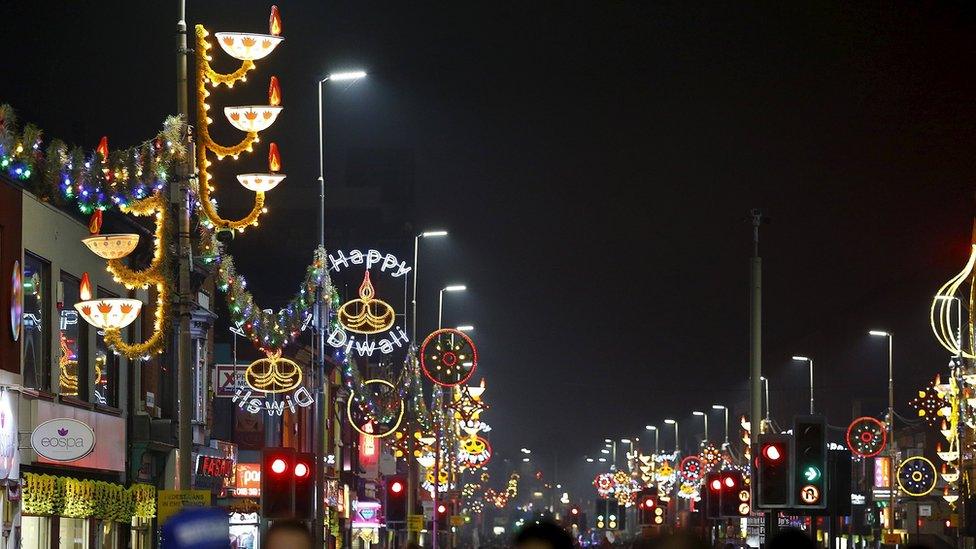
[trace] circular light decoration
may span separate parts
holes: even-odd
[[[464,383],[470,378],[477,366],[477,352],[473,342],[465,333],[454,329],[440,329],[430,334],[424,341],[421,347],[421,365],[426,376],[433,382],[443,386],[453,386]]]
[[[490,445],[487,440],[479,436],[470,436],[462,439],[458,453],[458,458],[462,466],[472,470],[480,468],[486,465],[490,460],[492,456],[492,450]]]
[[[19,341],[23,319],[23,292],[22,273],[19,260],[14,261],[11,279],[11,293],[10,316],[11,336],[14,342]]]
[[[696,483],[702,476],[704,468],[701,459],[696,456],[687,456],[680,461],[678,469],[678,474],[682,481],[686,483]]]
[[[943,416],[942,410],[950,405],[944,398],[938,395],[934,382],[930,382],[924,389],[918,391],[918,396],[910,401],[909,403],[917,412],[918,417],[926,421],[928,425],[933,427],[937,425]]]
[[[712,470],[721,460],[722,455],[719,449],[711,443],[707,443],[701,450],[698,456],[706,470]]]
[[[609,473],[601,473],[594,478],[593,484],[596,489],[599,496],[603,498],[606,498],[614,492],[614,481],[613,474]]]
[[[269,354],[265,358],[256,360],[250,364],[245,372],[245,382],[255,391],[267,393],[281,393],[297,389],[301,384],[303,377],[301,367],[294,361],[281,357],[281,349]]]
[[[846,438],[847,445],[855,455],[865,458],[876,456],[883,450],[886,444],[887,433],[885,424],[876,418],[866,416],[855,419],[850,425],[847,431]]]
[[[95,235],[81,240],[88,248],[93,253],[102,258],[110,260],[122,258],[127,256],[137,247],[139,240],[139,235],[132,233],[126,233],[122,234],[107,234]]]
[[[927,495],[935,488],[938,476],[934,464],[926,458],[921,456],[914,456],[903,461],[899,464],[897,472],[897,481],[899,486],[908,496],[919,497]]]
[[[404,413],[404,404],[395,386],[386,380],[378,379],[364,381],[362,390],[369,393],[370,398],[366,398],[358,391],[354,391],[347,401],[347,416],[352,426],[360,433],[375,437],[384,437],[395,432],[399,426]],[[370,403],[375,406],[375,410],[370,410]]]
[[[393,307],[381,300],[375,298],[375,289],[370,280],[370,275],[367,269],[359,291],[359,297],[347,302],[340,307],[337,313],[338,320],[343,327],[352,332],[363,334],[374,334],[386,331],[393,326],[395,319],[395,313]]]

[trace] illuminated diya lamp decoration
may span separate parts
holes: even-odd
[[[947,440],[952,441],[956,435],[955,431],[949,428],[947,421],[943,419],[941,424],[941,428],[940,430],[943,435]]]
[[[253,146],[258,140],[258,133],[271,126],[282,111],[280,86],[276,77],[272,77],[269,87],[268,104],[224,107],[224,114],[230,124],[247,134],[239,143],[227,146],[216,143],[209,134],[209,125],[214,122],[208,115],[208,85],[232,87],[235,83],[245,81],[247,73],[255,68],[254,61],[265,57],[281,43],[281,17],[274,7],[269,22],[271,34],[225,32],[215,33],[216,41],[227,54],[242,61],[237,71],[225,74],[217,73],[211,66],[209,33],[201,24],[195,27],[196,38],[197,128],[198,136],[196,151],[200,182],[200,207],[216,231],[243,231],[247,225],[257,225],[258,217],[266,211],[264,204],[264,192],[271,189],[285,177],[272,169],[270,174],[247,174],[237,177],[242,185],[256,193],[253,206],[245,216],[237,220],[230,220],[220,217],[212,194],[215,190],[208,168],[211,164],[207,153],[213,153],[219,160],[229,156],[236,158],[243,153],[253,151]]]
[[[139,235],[134,233],[111,234],[99,235],[103,221],[103,211],[96,209],[92,214],[89,223],[89,231],[92,236],[81,239],[88,249],[103,259],[119,259],[127,256],[135,249],[139,241]]]
[[[950,471],[947,464],[943,462],[940,475],[945,482],[951,484],[957,482],[960,476],[959,471],[954,469]]]
[[[245,372],[245,381],[253,390],[266,393],[280,393],[295,390],[300,386],[303,378],[301,367],[295,362],[281,356],[281,349],[267,354],[266,358],[259,359],[251,363]]]
[[[136,299],[122,298],[104,298],[92,300],[92,289],[88,274],[84,273],[79,289],[82,301],[75,303],[74,307],[88,323],[100,329],[107,330],[121,330],[133,322],[138,316],[141,310],[142,302]]]
[[[338,322],[346,329],[352,332],[364,334],[373,334],[385,331],[393,326],[395,319],[395,313],[392,306],[381,300],[375,298],[375,289],[371,282],[369,271],[366,271],[361,285],[359,289],[359,297],[347,302],[340,307],[337,313]]]
[[[959,494],[954,491],[950,491],[950,486],[946,485],[943,491],[943,499],[951,505],[954,505],[959,498]]]
[[[266,192],[275,188],[279,183],[285,179],[286,175],[279,173],[281,166],[281,158],[276,144],[272,142],[269,146],[269,173],[256,173],[238,174],[237,178],[241,185],[254,192]]]

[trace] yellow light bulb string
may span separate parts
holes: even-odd
[[[104,342],[129,359],[138,359],[162,352],[169,331],[172,283],[168,275],[168,264],[166,251],[169,247],[169,236],[172,232],[168,206],[160,192],[148,198],[130,204],[122,210],[135,216],[156,216],[156,224],[153,259],[146,269],[135,272],[118,259],[108,261],[107,269],[116,280],[130,289],[147,287],[153,283],[157,291],[153,334],[142,343],[130,344],[123,341],[120,329],[104,329]]]
[[[220,217],[211,200],[211,181],[208,169],[207,150],[211,151],[220,159],[226,156],[236,156],[246,151],[250,152],[258,137],[257,132],[248,132],[241,142],[232,146],[223,146],[213,141],[209,134],[208,128],[210,121],[206,112],[208,107],[206,101],[208,94],[206,87],[208,81],[216,85],[225,84],[229,87],[235,82],[245,80],[247,72],[255,68],[253,61],[244,60],[237,70],[228,74],[217,73],[210,66],[207,51],[211,47],[207,39],[208,33],[202,25],[196,25],[195,30],[196,37],[197,121],[198,142],[196,148],[196,155],[199,174],[200,207],[217,230],[224,229],[243,231],[246,226],[256,224],[258,217],[263,213],[265,197],[263,191],[256,191],[253,207],[250,212],[242,218],[236,221],[227,220]]]

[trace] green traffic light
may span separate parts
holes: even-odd
[[[803,474],[807,482],[813,482],[817,480],[821,477],[821,471],[817,467],[810,465],[803,470]]]

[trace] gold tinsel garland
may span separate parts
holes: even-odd
[[[207,52],[212,47],[207,39],[208,31],[201,25],[197,25],[195,29],[196,39],[196,47],[197,119],[198,142],[196,147],[197,163],[199,174],[200,207],[217,230],[223,229],[243,231],[246,226],[256,224],[258,218],[264,210],[264,191],[256,191],[254,204],[250,212],[240,220],[234,221],[221,218],[216,209],[211,196],[214,191],[208,170],[210,163],[207,157],[207,150],[212,151],[219,161],[227,156],[235,157],[244,152],[252,152],[254,143],[258,141],[257,132],[248,132],[241,142],[232,146],[223,146],[213,141],[209,134],[209,125],[212,121],[207,114],[209,107],[206,100],[210,93],[206,90],[208,81],[214,85],[225,84],[231,88],[235,82],[246,80],[246,73],[255,67],[251,60],[243,60],[239,69],[229,74],[221,74],[214,71],[209,64],[210,58]]]
[[[154,330],[152,335],[142,343],[130,344],[123,341],[119,329],[106,329],[104,339],[115,350],[130,359],[138,359],[162,352],[169,331],[172,287],[167,251],[170,245],[170,237],[172,230],[168,206],[162,195],[158,193],[148,198],[131,204],[122,211],[137,216],[156,216],[153,260],[145,270],[135,271],[125,266],[122,261],[117,259],[108,261],[107,269],[113,276],[116,282],[123,284],[127,289],[146,288],[155,284],[157,294],[156,299]]]

